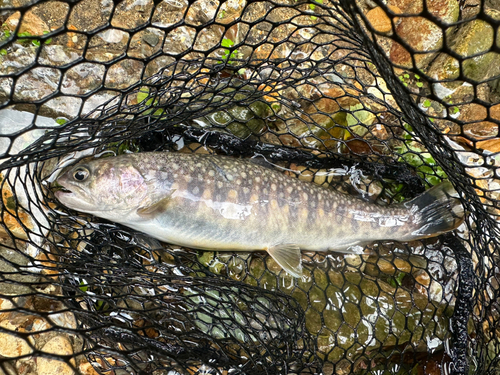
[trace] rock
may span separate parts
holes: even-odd
[[[378,6],[378,7],[371,9],[366,15],[368,21],[375,31],[382,33],[389,33],[392,29],[392,21],[396,26],[400,19],[400,18],[392,16],[392,14],[390,18],[382,7]],[[388,7],[393,13],[397,14],[401,13],[401,9],[396,6],[389,5]]]
[[[70,366],[62,360],[58,360],[50,358],[40,357],[36,358],[38,375],[71,375],[75,373]],[[45,344],[41,350],[43,352],[56,355],[68,355],[73,354],[73,349],[70,343],[66,337],[61,335],[55,337]]]
[[[70,96],[58,96],[46,102],[41,106],[40,111],[40,115],[47,116],[53,118],[63,117],[69,120],[73,119],[77,117],[82,106],[83,99]]]
[[[14,100],[27,102],[38,101],[54,93],[58,90],[61,77],[61,72],[56,69],[44,67],[32,68],[28,73],[23,74],[17,81],[15,86],[14,95]]]
[[[140,59],[144,59],[155,54],[161,50],[163,42],[165,36],[164,32],[158,29],[154,28],[148,28],[137,33],[133,36],[127,53],[129,57],[134,57]]]
[[[88,32],[91,32],[99,28],[103,27],[108,23],[113,7],[113,0],[83,0],[75,4],[73,8],[67,23],[69,29]]]
[[[89,60],[100,62],[109,62],[123,55],[126,51],[129,38],[129,33],[116,29],[109,28],[95,35],[91,38],[87,52],[85,57]]]
[[[78,368],[80,372],[81,375],[99,375],[89,362],[82,362],[79,366]]]
[[[191,4],[187,13],[184,19],[185,23],[189,25],[195,26],[199,26],[207,24],[214,20],[217,9],[219,6],[219,2],[214,1],[210,0],[197,0]]]
[[[0,327],[3,329],[12,331],[13,333],[0,332],[0,355],[4,357],[11,358],[15,358],[21,356],[27,355],[33,353],[33,350],[30,345],[25,339],[14,334],[18,329],[17,324],[12,324],[9,320],[4,320],[0,322]]]
[[[171,76],[175,67],[176,60],[172,57],[168,56],[160,56],[148,63],[145,70],[144,77],[147,78],[160,73],[163,77]],[[161,79],[159,76],[157,79]]]
[[[125,0],[118,3],[115,8],[113,16],[110,24],[115,27],[127,30],[132,30],[147,23],[150,19],[154,4],[152,0]]]
[[[180,0],[173,2],[168,0],[164,0],[156,6],[152,19],[152,25],[165,28],[180,22],[183,18],[188,6],[188,0]]]
[[[345,255],[344,260],[346,264],[346,271],[353,272],[363,272],[366,266],[366,260],[369,256],[368,255],[349,254]]]
[[[91,96],[85,100],[82,111],[82,115],[87,115],[99,106],[105,103],[108,103],[108,105],[114,105],[118,104],[119,92],[110,90],[102,90]],[[90,116],[94,117],[98,117],[101,112],[97,111]]]
[[[500,152],[500,138],[494,138],[496,139],[492,139],[484,141],[477,142],[476,144],[476,148],[486,150],[492,153],[495,153]]]
[[[194,40],[196,36],[196,29],[184,26],[182,26],[175,29],[168,33],[165,39],[164,45],[163,52],[169,55],[176,55],[181,54],[188,50],[192,47]]]
[[[69,8],[68,4],[62,1],[49,1],[45,2],[41,2],[34,5],[29,9],[28,13],[31,12],[35,15],[39,17],[49,27],[42,31],[52,31],[60,29],[63,27],[68,17]]]
[[[436,52],[430,52],[425,55],[425,52],[442,48],[443,34],[441,28],[433,22],[422,17],[404,17],[396,29],[396,33],[410,46],[409,50],[400,43],[394,42],[390,51],[390,58],[393,63],[404,67],[413,68],[413,63],[412,56],[414,52],[424,52],[424,54],[418,54],[414,56],[416,64],[416,67],[420,68],[426,66],[427,62],[435,56]]]
[[[77,60],[82,57],[83,50],[79,48],[72,48],[59,44],[55,44],[60,40],[63,39],[58,37],[59,40],[54,40],[51,44],[48,45],[44,44],[38,61],[42,64],[47,65],[56,66],[60,66],[69,64]],[[80,38],[84,44],[85,42],[85,38]]]
[[[492,52],[486,53],[491,47],[493,43],[493,27],[483,20],[472,20],[461,25],[457,31],[449,37],[448,46],[456,53],[466,59],[462,61],[463,71],[462,73],[469,78],[478,81],[482,81],[490,77],[500,74],[500,68],[497,54]],[[449,55],[444,53],[439,56],[427,70],[426,74],[431,77],[438,80],[455,80],[459,75],[459,71],[460,67],[457,60]],[[475,97],[472,86],[468,83],[469,90],[463,90],[468,96],[457,94],[457,86],[465,85],[463,82],[451,81],[438,84],[445,90],[452,91],[447,95],[455,102],[466,102],[470,101]],[[471,58],[467,57],[483,53],[484,54]]]
[[[393,63],[410,68],[413,67],[413,62],[410,52],[421,52],[414,56],[416,67],[421,68],[426,67],[429,62],[436,56],[437,52],[431,52],[442,47],[443,43],[444,34],[450,34],[453,30],[453,26],[444,30],[437,24],[423,17],[401,17],[401,21],[396,28],[396,33],[409,45],[410,53],[405,46],[393,41],[390,50],[390,58]],[[426,2],[427,10],[434,16],[444,23],[452,23],[458,21],[459,11],[459,4],[457,0],[438,0],[440,1]],[[418,1],[409,5],[408,9],[404,9],[404,13],[415,14],[419,14],[422,3]]]
[[[0,73],[3,75],[20,73],[22,71],[26,70],[27,67],[32,65],[35,61],[37,48],[31,44],[23,45],[16,43],[10,43],[7,48],[7,55],[0,55]]]
[[[48,26],[40,17],[36,16],[31,10],[24,13],[21,25],[18,33],[25,33],[27,32],[35,36],[41,36],[46,32],[50,30]],[[18,26],[21,15],[21,12],[16,12],[9,17],[8,17],[4,24],[11,32],[14,32]]]
[[[35,291],[30,285],[30,284],[38,282],[40,276],[27,273],[25,274],[19,272],[21,268],[26,268],[30,261],[28,257],[19,250],[15,250],[3,247],[0,246],[0,272],[3,276],[0,282],[0,294],[7,295],[20,295],[32,293]]]
[[[62,81],[61,92],[65,94],[80,95],[84,95],[89,93],[102,86],[105,72],[105,66],[100,64],[90,63],[82,63],[72,67],[72,68],[66,71]]]
[[[106,88],[117,89],[125,89],[137,83],[141,78],[144,67],[144,63],[136,60],[129,59],[121,60],[113,65],[108,69],[105,83]]]

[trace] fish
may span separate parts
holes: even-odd
[[[339,192],[334,189],[288,176],[275,168],[265,166],[250,159],[242,159],[228,156],[169,152],[145,152],[82,160],[64,170],[56,180],[55,197],[66,207],[123,225],[170,244],[201,250],[234,251],[266,251],[287,272],[294,277],[302,276],[301,250],[352,252],[356,246],[384,240],[404,242],[431,237],[456,229],[463,221],[464,209],[456,192],[450,182],[444,181],[409,201],[383,206]]]

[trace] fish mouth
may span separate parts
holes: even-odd
[[[56,197],[58,197],[62,195],[66,195],[73,194],[73,192],[62,185],[56,182],[52,184],[51,189],[51,190]]]

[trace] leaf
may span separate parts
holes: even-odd
[[[144,101],[149,95],[149,88],[147,87],[142,87],[137,94],[137,102],[140,103]]]
[[[224,38],[221,43],[221,46],[224,47],[232,47],[234,44],[235,43],[231,40],[226,38]]]
[[[429,108],[431,105],[431,101],[427,99],[423,102],[423,106],[426,108]]]

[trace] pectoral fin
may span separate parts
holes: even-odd
[[[270,247],[267,251],[276,262],[288,273],[293,276],[298,278],[302,276],[301,252],[299,247],[294,244],[282,244],[276,246]]]
[[[146,219],[150,219],[166,210],[169,203],[171,202],[172,196],[175,190],[171,190],[167,196],[147,206],[143,206],[138,208],[136,212],[141,217]]]

